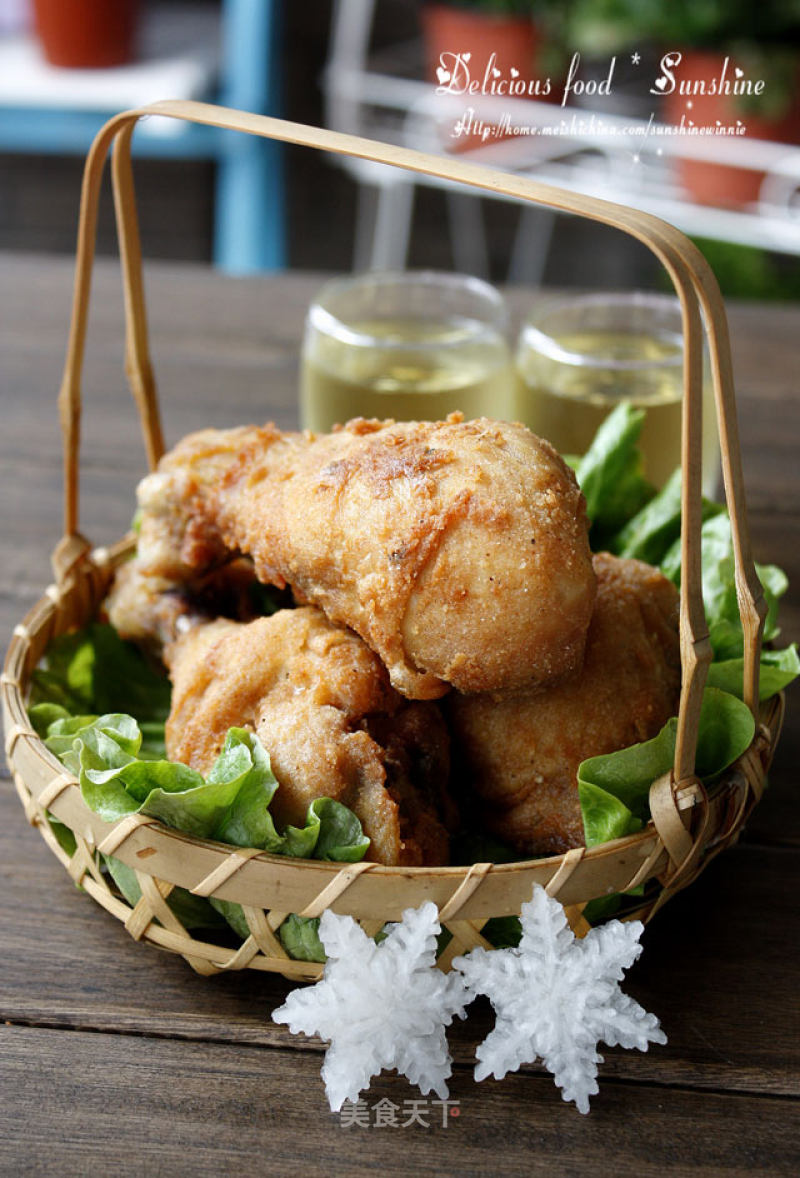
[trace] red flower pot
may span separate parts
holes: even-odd
[[[56,66],[78,68],[104,68],[123,64],[131,60],[133,55],[139,0],[33,0],[36,28],[46,60]]]
[[[800,144],[800,89],[795,89],[789,109],[781,118],[769,119],[743,110],[736,96],[723,94],[680,95],[677,89],[665,98],[665,121],[680,126],[682,116],[697,126],[735,125],[738,118],[746,127],[746,137],[784,143]],[[698,160],[680,160],[679,177],[684,187],[698,203],[721,206],[740,206],[756,201],[766,173],[744,168],[739,168]],[[680,76],[682,80],[708,80],[719,77],[726,54],[688,50],[683,53]],[[735,63],[731,62],[729,75],[734,76]],[[687,100],[693,104],[687,109]]]
[[[537,58],[541,42],[539,31],[527,16],[502,16],[469,10],[446,4],[423,5],[421,16],[426,62],[426,73],[429,81],[442,82],[442,77],[437,74],[442,64],[451,62],[454,54],[468,62],[469,77],[480,85],[487,76],[492,79],[492,66],[505,80],[510,78],[512,69],[518,72],[519,81],[534,82],[539,78]],[[461,151],[480,146],[483,141],[479,135],[466,135],[459,140],[452,150]],[[469,94],[463,97],[468,103]]]
[[[523,78],[534,77],[535,58],[539,40],[536,30],[530,18],[487,14],[444,4],[433,4],[422,7],[422,20],[425,40],[427,75],[434,81],[441,54],[460,53],[471,53],[470,66],[473,78],[482,78],[492,52],[496,54],[497,66],[507,75],[511,67],[517,68]]]

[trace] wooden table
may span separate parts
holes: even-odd
[[[449,1034],[456,1065],[450,1088],[458,1116],[430,1104],[427,1125],[376,1125],[375,1104],[385,1097],[400,1108],[420,1094],[395,1076],[383,1076],[367,1094],[371,1125],[346,1127],[328,1110],[319,1076],[322,1047],[269,1022],[290,985],[279,977],[247,974],[201,980],[182,961],[131,941],[120,925],[76,889],[25,819],[6,775],[0,788],[0,861],[4,884],[0,909],[0,1020],[3,1114],[0,1123],[0,1171],[5,1174],[217,1175],[230,1173],[419,1174],[796,1174],[800,1169],[800,1008],[799,1003],[800,824],[796,777],[800,750],[800,723],[793,696],[769,789],[740,845],[715,861],[697,884],[674,900],[645,932],[643,958],[629,975],[628,991],[662,1019],[670,1044],[643,1054],[609,1049],[590,1117],[563,1103],[549,1076],[531,1067],[500,1082],[473,1082],[470,1060],[492,1017],[484,1007]],[[147,275],[154,358],[170,440],[194,426],[275,418],[282,427],[296,424],[297,345],[315,276],[231,280],[197,266],[151,266]],[[0,542],[0,626],[9,633],[49,580],[48,557],[60,526],[60,449],[55,407],[70,299],[71,267],[67,260],[0,256],[0,494],[5,507]],[[731,306],[747,483],[757,559],[782,563],[793,580],[783,614],[786,639],[800,639],[800,400],[797,393],[798,307]],[[98,265],[85,385],[84,529],[100,544],[126,530],[144,458],[123,379],[120,283],[114,263]]]

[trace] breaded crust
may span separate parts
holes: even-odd
[[[445,422],[398,423],[357,420],[328,435],[282,434],[272,426],[194,435],[180,443],[145,482],[139,498],[144,512],[138,560],[144,574],[188,578],[222,553],[241,552],[251,555],[259,580],[292,587],[299,601],[317,604],[331,620],[354,629],[387,666],[394,687],[409,698],[436,698],[452,687],[467,693],[528,688],[553,681],[580,666],[595,593],[583,499],[571,471],[552,447],[522,426],[483,419],[465,422],[456,414]]]
[[[383,863],[415,865],[448,862],[448,835],[439,817],[449,773],[448,737],[436,704],[408,703],[393,690],[378,659],[354,633],[330,624],[319,610],[307,607],[287,610],[244,624],[223,619],[193,628],[166,648],[165,656],[173,683],[172,707],[166,728],[167,756],[206,773],[211,767],[231,726],[246,727],[256,732],[268,752],[279,787],[270,809],[278,825],[302,825],[311,800],[329,796],[354,810],[371,842],[369,857]]]
[[[585,842],[577,786],[577,769],[582,760],[652,738],[677,710],[681,676],[678,631],[678,591],[659,571],[644,563],[600,553],[593,558],[599,586],[582,670],[571,678],[541,692],[467,697],[453,693],[447,700],[449,721],[461,764],[453,779],[464,780],[479,800],[480,814],[488,829],[524,855],[558,853]]]

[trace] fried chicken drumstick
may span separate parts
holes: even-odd
[[[173,685],[172,707],[166,726],[167,756],[208,773],[231,726],[252,728],[268,752],[279,787],[270,809],[278,825],[303,825],[308,804],[317,797],[332,797],[354,810],[371,842],[368,857],[384,864],[424,865],[448,862],[448,835],[441,817],[447,817],[446,783],[449,771],[448,735],[436,704],[406,701],[394,691],[379,660],[354,633],[330,624],[318,609],[307,607],[280,611],[245,624],[224,619],[191,628],[164,650]]]
[[[259,581],[279,586],[290,585],[298,602],[318,605],[331,621],[355,630],[386,666],[393,686],[409,699],[433,699],[454,687],[468,693],[529,688],[552,681],[580,666],[595,593],[583,499],[571,471],[552,447],[520,425],[482,420],[464,422],[457,414],[444,422],[397,423],[356,420],[328,435],[282,433],[273,426],[203,431],[184,439],[139,486],[142,521],[136,567],[141,576],[184,583],[238,554],[250,555]],[[125,593],[111,603],[111,620],[121,633],[128,633]]]
[[[588,636],[584,665],[576,675],[546,690],[518,695],[449,696],[448,703],[451,731],[463,756],[462,777],[478,797],[481,817],[487,828],[524,855],[560,853],[585,841],[577,785],[577,769],[582,760],[652,738],[677,710],[681,674],[679,650],[677,590],[659,571],[641,562],[600,554],[593,558],[599,589]]]
[[[264,614],[253,591],[259,587],[251,562],[244,558],[234,558],[190,580],[180,581],[145,573],[135,559],[121,565],[116,571],[111,590],[104,604],[104,611],[117,622],[117,628],[126,639],[136,642],[154,655],[160,655],[164,647],[190,629],[221,617],[246,622]]]

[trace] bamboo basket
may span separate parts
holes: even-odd
[[[766,607],[753,564],[747,527],[727,324],[718,285],[703,256],[679,231],[648,214],[453,159],[437,157],[316,128],[197,103],[166,101],[116,116],[100,131],[87,157],[81,203],[72,322],[59,406],[64,439],[65,532],[53,555],[54,582],[13,633],[1,684],[8,761],[26,814],[76,883],[123,923],[130,935],[182,956],[201,974],[245,968],[279,972],[290,978],[316,979],[323,965],[289,959],[276,933],[288,913],[317,917],[327,908],[354,916],[370,936],[409,907],[433,900],[452,938],[438,960],[445,970],[455,955],[487,942],[480,930],[490,917],[517,914],[537,883],[559,899],[579,936],[589,927],[581,912],[589,900],[646,885],[636,916],[648,920],[673,893],[689,884],[716,853],[736,839],[753,805],[759,800],[782,722],[782,696],[758,708],[758,661]],[[589,849],[579,847],[559,856],[510,864],[477,863],[468,867],[406,868],[289,859],[191,838],[138,814],[109,825],[85,806],[78,784],[33,732],[24,707],[32,671],[54,637],[91,620],[107,590],[115,568],[132,550],[130,536],[110,549],[93,549],[78,528],[80,386],[100,184],[107,153],[113,145],[112,177],[125,291],[127,376],[138,407],[151,469],[164,449],[150,361],[130,149],[137,120],[160,115],[380,162],[586,217],[624,231],[648,246],[668,271],[681,303],[684,339],[682,587],[680,613],[680,640],[683,675],[674,766],[650,787],[652,820],[637,834]],[[702,311],[710,350],[726,497],[732,522],[738,602],[745,636],[745,700],[757,719],[754,743],[709,792],[693,774],[701,697],[711,656],[700,588]],[[242,904],[250,934],[237,950],[200,939],[185,929],[166,901],[174,887]],[[117,894],[100,865],[100,854],[113,854],[135,871],[142,897],[133,908]],[[49,823],[51,814],[73,831],[77,848],[71,856],[61,848]]]

